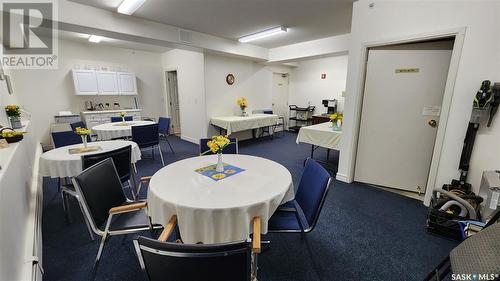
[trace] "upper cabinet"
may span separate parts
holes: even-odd
[[[119,87],[119,91],[121,95],[137,95],[137,88],[136,77],[134,73],[117,72],[118,81]]]
[[[97,80],[97,84],[99,91],[99,95],[118,95],[119,93],[118,79],[117,78],[116,72],[98,71],[96,71]]]
[[[73,77],[76,95],[97,95],[98,93],[97,79],[95,71],[91,70],[73,70]]]
[[[138,95],[137,88],[136,77],[134,73],[104,71],[86,70],[72,70],[76,95]]]

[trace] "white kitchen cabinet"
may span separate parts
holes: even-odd
[[[120,95],[136,95],[138,94],[137,90],[137,86],[135,73],[121,72],[117,72],[118,82]]]
[[[97,95],[99,91],[98,90],[97,76],[94,70],[72,70],[75,89],[76,95]]]
[[[99,95],[118,95],[119,93],[119,89],[117,73],[116,72],[102,71],[96,71],[97,80],[98,92]]]
[[[76,96],[77,95],[137,95],[138,93],[135,73],[125,72],[98,71],[92,70],[86,70],[74,69],[72,70]]]

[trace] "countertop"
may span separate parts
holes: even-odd
[[[107,113],[111,113],[128,112],[135,112],[142,111],[142,109],[118,109],[116,110],[103,110],[87,111],[83,111],[80,113],[85,114],[92,114]]]

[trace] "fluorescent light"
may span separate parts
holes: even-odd
[[[267,37],[281,33],[287,32],[287,28],[283,26],[279,26],[279,27],[272,28],[267,30],[242,37],[238,39],[238,41],[243,43]]]
[[[90,35],[89,39],[88,37],[89,42],[95,43],[99,43],[103,38],[104,37],[94,35]]]
[[[123,0],[119,6],[118,5],[117,12],[120,13],[130,15],[134,13],[137,9],[143,5],[146,0]]]

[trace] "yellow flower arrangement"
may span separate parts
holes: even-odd
[[[120,112],[119,115],[120,117],[124,118],[126,116],[126,112]]]
[[[210,152],[215,153],[222,153],[225,147],[231,143],[227,136],[220,135],[218,136],[213,136],[211,140],[207,142],[207,147],[210,149],[201,154],[203,155]]]
[[[90,134],[90,130],[86,128],[77,127],[75,130],[75,133],[81,136],[85,136]]]
[[[330,121],[334,123],[338,122],[336,121],[341,121],[341,122],[343,121],[343,117],[342,113],[335,113],[330,115]]]
[[[1,133],[1,137],[6,138],[10,138],[15,137],[26,134],[26,132],[24,131],[5,131]]]
[[[237,104],[241,109],[242,110],[246,110],[244,109],[248,106],[248,102],[246,98],[244,97],[240,97],[242,98],[237,99]]]
[[[8,117],[19,117],[20,115],[20,107],[18,105],[10,104],[12,105],[7,105],[5,108],[6,113]]]

